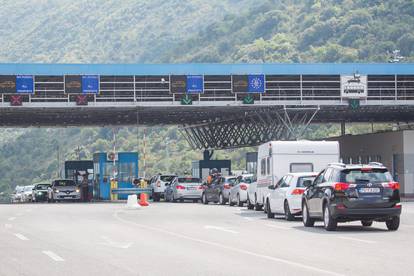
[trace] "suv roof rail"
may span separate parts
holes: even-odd
[[[379,166],[384,167],[384,165],[382,163],[378,162],[369,162],[368,165]]]
[[[331,166],[335,166],[346,167],[346,164],[337,162],[333,163],[330,163],[327,165]]]

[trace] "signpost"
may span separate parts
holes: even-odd
[[[202,75],[189,75],[187,76],[186,85],[186,93],[189,94],[198,94],[203,93],[204,89],[204,79]]]
[[[17,75],[16,78],[16,93],[19,94],[33,94],[34,92],[34,77],[31,75]]]
[[[252,95],[247,95],[247,96],[243,98],[243,104],[254,104],[254,97],[253,99]]]
[[[232,81],[233,93],[264,93],[265,91],[265,77],[262,73],[258,75],[233,75],[232,77]]]
[[[82,78],[82,93],[85,94],[98,94],[99,92],[99,76],[95,75],[83,75]]]
[[[182,97],[181,100],[181,105],[192,105],[192,97],[188,95],[186,95]]]

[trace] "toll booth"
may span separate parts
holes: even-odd
[[[205,150],[204,155],[204,160],[200,160],[194,161],[192,163],[192,175],[195,177],[202,178],[200,179],[205,180],[209,174],[210,170],[214,168],[215,168],[224,176],[231,175],[231,160],[211,160],[211,157],[213,153]]]
[[[82,200],[86,201],[90,201],[93,197],[94,171],[94,164],[92,160],[69,160],[65,162],[65,179],[70,179],[74,181],[78,185],[82,188]]]
[[[120,152],[114,155],[110,153],[96,153],[93,155],[94,175],[94,198],[100,200],[123,199],[127,199],[127,194],[117,194],[115,198],[111,190],[118,189],[129,189],[134,187],[133,181],[138,177],[138,152]],[[115,178],[113,177],[115,172]]]

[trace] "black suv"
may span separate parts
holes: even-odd
[[[395,182],[386,167],[379,163],[370,163],[367,165],[357,165],[331,164],[317,176],[312,184],[306,188],[302,200],[302,204],[303,222],[306,227],[313,227],[315,220],[323,220],[325,229],[329,231],[335,230],[338,222],[344,222],[360,220],[363,226],[371,226],[374,220],[384,222],[389,230],[397,230],[400,223],[401,206],[400,202],[399,183]]]

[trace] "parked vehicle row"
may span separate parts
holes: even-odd
[[[81,199],[81,194],[80,189],[73,180],[59,179],[61,180],[54,180],[51,184],[47,183],[40,183],[32,185],[24,186],[17,186],[14,192],[11,197],[11,203],[24,202],[40,202],[44,201],[51,202],[63,201],[68,200],[77,201]]]

